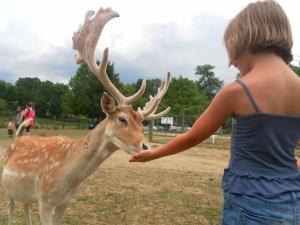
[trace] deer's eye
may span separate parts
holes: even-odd
[[[121,124],[125,125],[126,127],[128,124],[127,120],[123,117],[119,117],[118,119],[120,123],[121,121]]]

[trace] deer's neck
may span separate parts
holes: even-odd
[[[95,128],[84,138],[79,142],[83,142],[83,148],[80,153],[75,156],[70,169],[70,173],[68,174],[68,178],[72,180],[72,183],[79,183],[93,173],[100,165],[102,163],[113,153],[117,150],[117,147],[111,143],[105,136],[106,119]]]

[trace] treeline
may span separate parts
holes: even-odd
[[[71,79],[68,84],[54,83],[50,81],[42,81],[37,78],[31,78],[27,77],[18,79],[15,84],[8,83],[4,81],[0,81],[0,115],[9,116],[14,116],[16,108],[22,106],[29,102],[33,103],[38,117],[51,118],[51,119],[68,118],[76,116],[84,116],[92,119],[101,118],[105,117],[101,109],[100,98],[105,90],[98,80],[89,70],[86,64],[82,64]],[[200,65],[195,68],[195,80],[191,80],[183,77],[173,78],[167,93],[160,104],[158,112],[169,106],[173,107],[169,115],[197,115],[203,112],[217,92],[223,87],[223,81],[216,77],[214,71],[214,66],[206,64],[207,65]],[[115,85],[124,95],[130,95],[136,92],[140,86],[142,80],[138,80],[134,83],[129,84],[121,82],[119,78],[119,74],[114,70],[114,64],[109,63],[107,67],[107,74]],[[161,83],[161,79],[151,79],[147,81],[147,87],[143,97],[133,104],[133,108],[143,107],[148,100],[150,95],[154,96]],[[295,66],[290,66],[299,76],[300,72],[300,68]]]

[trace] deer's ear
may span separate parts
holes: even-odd
[[[101,99],[101,103],[102,109],[104,113],[109,114],[115,111],[116,109],[115,100],[106,93],[104,91],[104,93]]]

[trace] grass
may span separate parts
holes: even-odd
[[[96,172],[83,182],[77,196],[72,200],[64,218],[63,224],[74,225],[158,225],[214,225],[219,224],[222,211],[223,196],[220,185],[223,169],[228,164],[230,139],[226,136],[217,140],[214,146],[210,139],[190,150],[180,154],[143,164],[132,164],[128,163],[129,156],[121,151],[114,154],[99,167]],[[77,139],[87,134],[88,130],[71,130],[33,129],[32,134],[44,136],[62,135]],[[2,188],[0,186],[0,224],[7,224],[7,207]],[[17,203],[13,225],[25,224],[21,203]],[[6,129],[0,129],[0,155],[12,139],[8,138]],[[153,137],[156,143],[164,143],[173,136],[158,135]],[[40,224],[37,206],[36,203],[33,207],[33,224]],[[2,164],[0,164],[0,172],[2,172]]]

